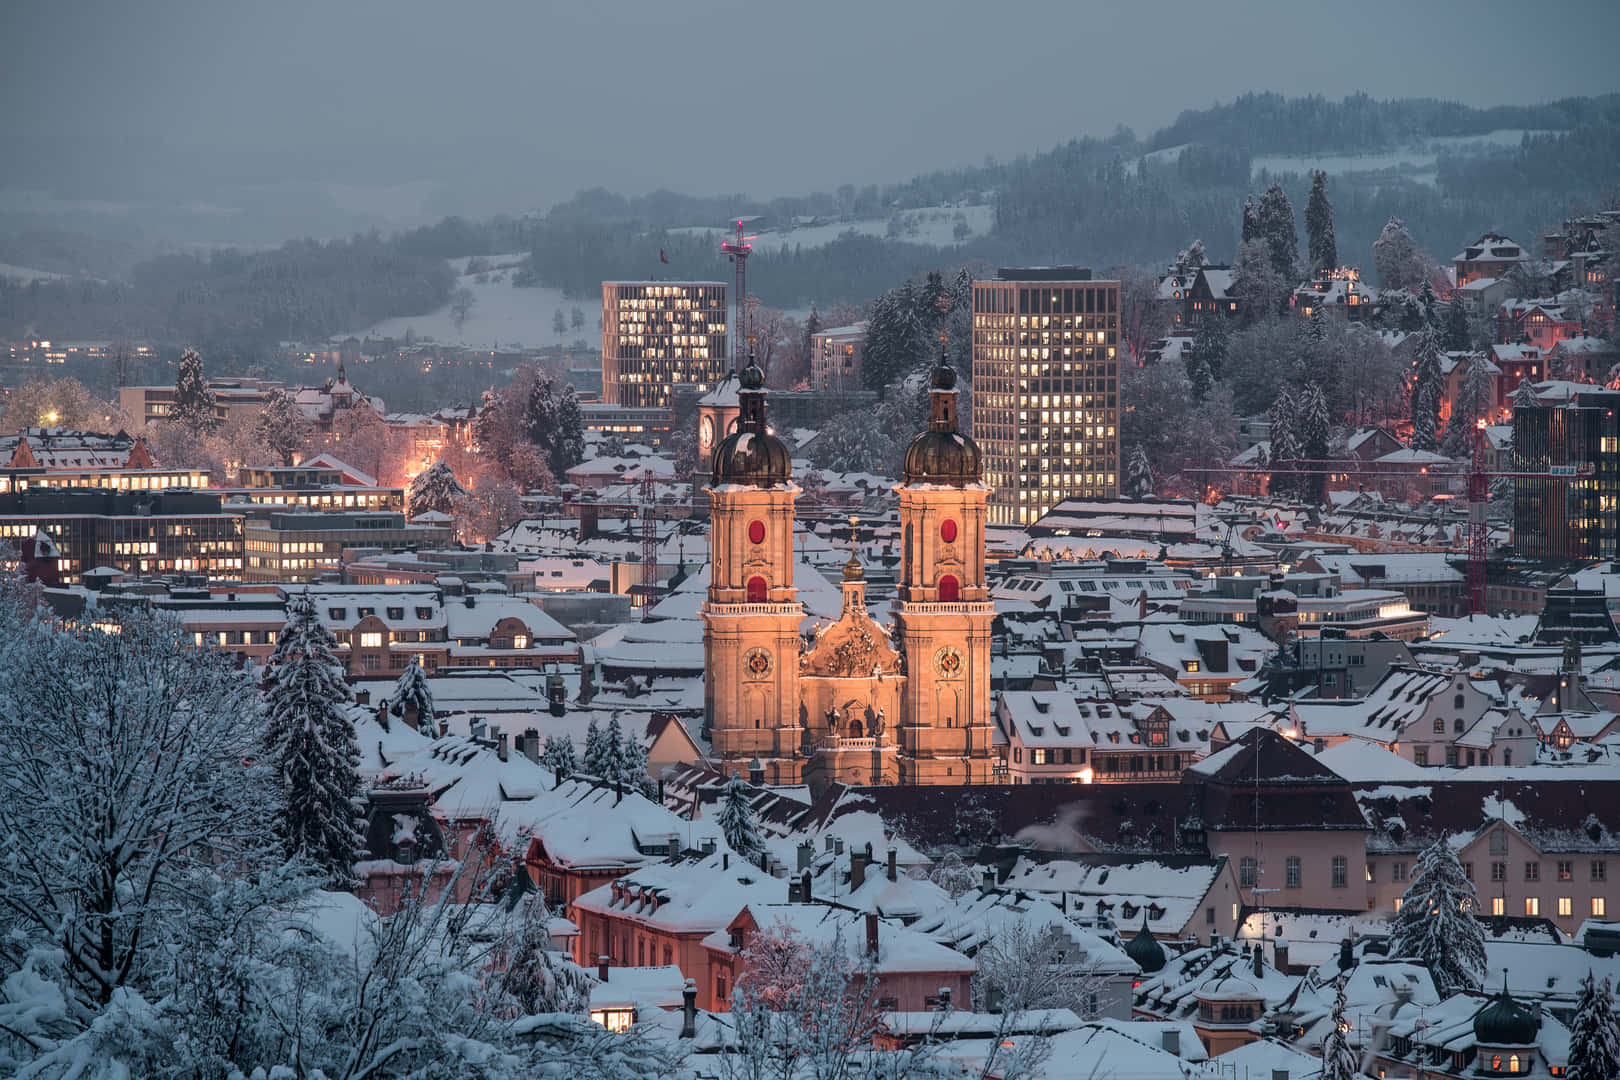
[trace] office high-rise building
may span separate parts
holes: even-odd
[[[1620,550],[1620,393],[1593,386],[1557,403],[1513,408],[1513,472],[1526,474],[1513,477],[1514,492],[1512,541],[1518,555],[1541,558],[1614,559]]]
[[[603,402],[635,408],[668,407],[674,387],[686,383],[701,393],[713,388],[729,368],[727,286],[721,282],[604,282],[602,324]]]
[[[1119,281],[1093,281],[1089,269],[1074,267],[999,269],[997,278],[973,283],[973,433],[984,454],[984,481],[990,485],[989,519],[992,524],[1028,524],[1065,499],[1111,499],[1117,497],[1120,467],[1119,340]]]

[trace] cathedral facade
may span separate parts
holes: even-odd
[[[984,576],[986,497],[978,446],[958,429],[956,376],[942,360],[932,373],[930,426],[909,445],[898,493],[903,549],[899,589],[889,625],[874,620],[867,610],[863,569],[855,557],[844,567],[840,618],[808,639],[799,633],[804,610],[794,596],[792,544],[796,494],[788,450],[768,429],[762,372],[752,362],[738,379],[736,427],[713,447],[709,487],[711,583],[705,605],[706,725],[719,769],[776,784],[962,784],[990,782],[993,756],[989,656],[993,611]]]

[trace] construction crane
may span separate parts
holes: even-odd
[[[734,263],[736,276],[735,295],[735,322],[732,333],[734,370],[741,372],[746,365],[744,342],[750,340],[751,330],[751,320],[744,314],[747,309],[746,264],[751,251],[751,242],[756,236],[744,236],[744,219],[737,219],[735,240],[722,242],[721,249]]]
[[[635,501],[598,502],[593,504],[599,513],[604,511],[622,516],[628,521],[638,521],[641,544],[641,578],[639,587],[642,597],[642,620],[648,620],[658,589],[658,543],[657,512],[660,507],[690,511],[690,500],[666,499],[660,504],[656,494],[656,480],[651,472],[647,470],[639,482],[640,498]]]
[[[1486,520],[1490,481],[1501,478],[1585,479],[1595,474],[1591,464],[1550,466],[1547,471],[1493,471],[1484,469],[1484,437],[1486,422],[1482,419],[1476,421],[1470,465],[1467,473],[1468,525],[1465,544],[1469,615],[1485,614],[1488,559],[1488,528]],[[1365,472],[1371,479],[1400,476],[1434,476],[1426,466],[1411,470],[1367,470],[1370,463],[1356,459],[1315,459],[1299,458],[1273,463],[1284,467],[1261,466],[1189,469],[1188,473],[1278,476],[1337,476]]]

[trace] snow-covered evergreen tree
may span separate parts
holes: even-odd
[[[448,465],[441,460],[435,462],[412,480],[407,497],[407,517],[415,517],[423,513],[432,512],[453,515],[462,499],[467,495],[466,489],[461,485]]]
[[[1526,409],[1539,407],[1540,403],[1536,393],[1534,381],[1525,377],[1518,383],[1510,397],[1512,409]]]
[[[433,726],[435,704],[428,678],[417,657],[413,657],[409,665],[399,678],[389,696],[389,712],[396,717],[404,717],[408,709],[414,707],[418,725],[431,730]]]
[[[1308,253],[1313,271],[1319,272],[1337,269],[1338,259],[1331,203],[1326,194],[1327,173],[1319,169],[1313,171],[1311,188],[1305,215],[1308,238]]]
[[[1485,966],[1484,932],[1476,916],[1479,906],[1474,887],[1444,836],[1425,849],[1414,868],[1413,878],[1392,921],[1389,950],[1391,958],[1411,958],[1426,965],[1442,994],[1479,989]]]
[[[749,862],[756,862],[766,849],[760,834],[751,804],[752,788],[740,779],[733,777],[723,790],[717,820],[730,847]]]
[[[1487,420],[1494,404],[1495,379],[1483,356],[1475,355],[1467,359],[1468,366],[1458,392],[1441,444],[1441,451],[1451,458],[1470,459],[1473,450],[1477,421]]]
[[[584,773],[597,778],[611,781],[616,752],[593,716],[588,723],[582,765]]]
[[[1291,288],[1274,267],[1269,246],[1263,238],[1246,242],[1239,247],[1234,263],[1231,291],[1240,304],[1240,315],[1246,323],[1259,322],[1282,311]]]
[[[1374,260],[1380,287],[1387,290],[1416,290],[1428,277],[1428,266],[1415,241],[1400,220],[1392,216],[1386,224],[1374,245]]]
[[[1444,382],[1441,351],[1438,336],[1432,328],[1426,327],[1415,334],[1414,357],[1414,371],[1411,395],[1412,444],[1415,449],[1433,451],[1437,450],[1437,433]]]
[[[273,825],[290,855],[305,857],[323,870],[333,884],[342,888],[353,880],[353,866],[364,848],[357,802],[362,788],[357,769],[360,757],[354,724],[348,709],[353,694],[344,679],[342,666],[332,653],[337,641],[319,620],[313,600],[307,592],[289,600],[287,622],[276,650],[280,657],[269,673],[271,684],[266,696],[264,746],[279,781],[284,801]]]
[[[1240,243],[1245,244],[1255,240],[1264,238],[1255,201],[1254,195],[1250,193],[1246,197],[1242,212]]]
[[[186,348],[179,361],[174,398],[167,421],[198,435],[213,432],[218,425],[215,409],[215,396],[207,383],[200,354],[194,349]]]
[[[601,778],[616,785],[624,785],[628,781],[625,757],[625,746],[622,728],[616,713],[611,716],[607,727],[602,734],[602,765]]]
[[[1151,465],[1145,449],[1139,444],[1134,446],[1128,460],[1125,475],[1125,494],[1128,499],[1141,499],[1151,496],[1154,492],[1154,481]]]
[[[1314,463],[1306,468],[1319,469],[1323,467],[1320,462],[1328,456],[1330,422],[1326,400],[1319,386],[1313,382],[1304,387],[1296,403],[1293,427],[1301,456]],[[1307,501],[1318,503],[1325,501],[1326,474],[1315,472],[1309,475],[1296,478],[1299,482],[1296,488]]]
[[[1341,986],[1337,993],[1331,1017],[1331,1027],[1324,1040],[1322,1052],[1322,1080],[1356,1080],[1360,1073],[1360,1065],[1357,1053],[1350,1047],[1347,1037],[1349,1024],[1345,1016],[1347,1004],[1344,991]]]
[[[1599,983],[1591,971],[1581,981],[1581,996],[1570,1027],[1570,1041],[1566,1080],[1617,1080],[1620,1076],[1620,1021],[1616,1015],[1614,997],[1609,979],[1605,978]]]
[[[1300,478],[1290,473],[1297,468],[1301,452],[1295,433],[1296,406],[1293,398],[1286,386],[1281,389],[1268,412],[1269,434],[1269,459],[1274,468],[1268,490],[1272,494],[1293,494],[1298,492]],[[1277,469],[1285,470],[1284,474],[1278,474]]]
[[[554,775],[558,782],[571,777],[579,768],[573,742],[567,735],[553,735],[546,737],[538,762]]]
[[[1467,309],[1462,303],[1460,291],[1444,306],[1442,344],[1445,351],[1466,351],[1471,345],[1469,319]]]
[[[657,801],[657,785],[649,775],[649,760],[646,746],[630,732],[626,732],[620,746],[621,773],[625,786],[652,800]]]
[[[1298,248],[1295,221],[1290,201],[1280,183],[1273,183],[1261,196],[1256,209],[1260,238],[1266,243],[1273,271],[1288,285],[1292,285],[1297,274]]]

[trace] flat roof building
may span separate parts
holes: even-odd
[[[1088,269],[1077,267],[1001,268],[996,279],[973,282],[973,434],[984,454],[984,481],[990,485],[989,519],[992,524],[1028,524],[1065,499],[1116,499],[1120,467],[1119,420],[1119,281],[1093,280]]]
[[[704,393],[718,383],[729,366],[727,288],[723,282],[603,282],[602,343],[602,402],[635,408],[668,407],[677,386],[689,385]]]
[[[42,530],[55,542],[60,552],[57,569],[61,583],[77,584],[82,574],[97,567],[113,567],[128,574],[197,574],[219,579],[238,579],[242,572],[242,523],[239,515],[222,510],[220,493],[177,489],[156,492],[79,488],[71,489],[32,489],[0,496],[0,544],[16,544]]]

